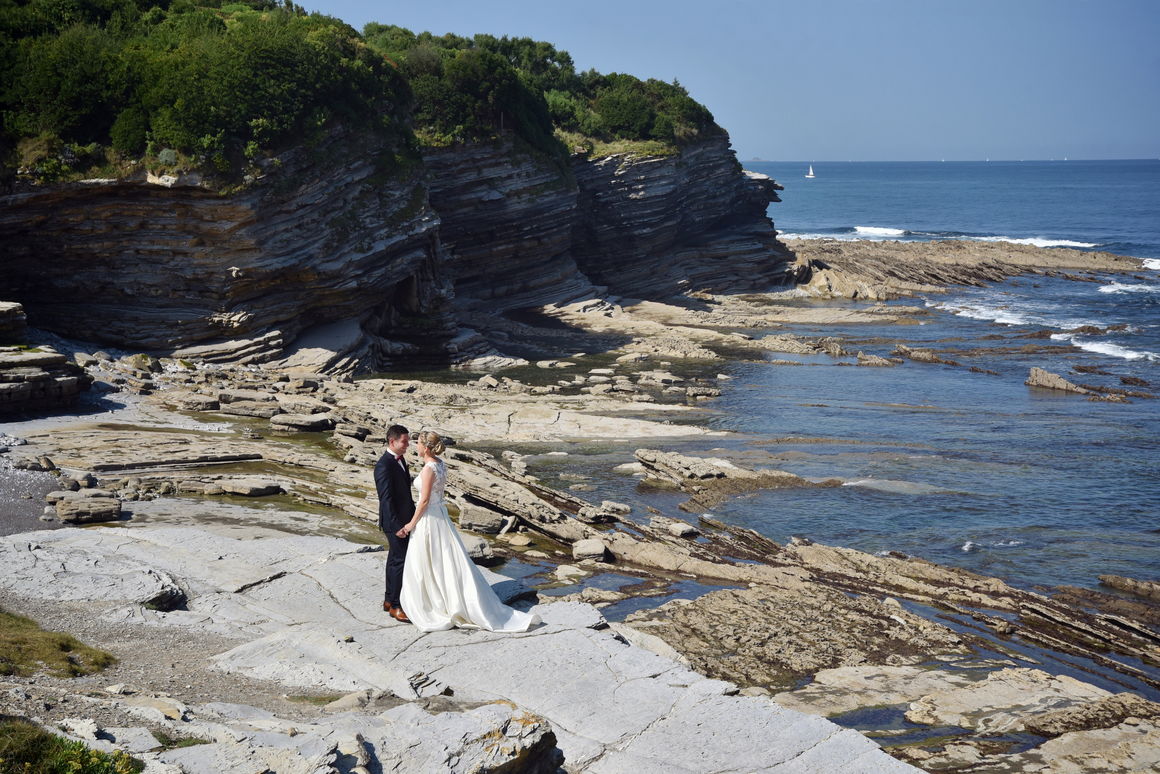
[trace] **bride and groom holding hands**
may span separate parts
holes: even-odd
[[[447,512],[445,496],[446,467],[439,455],[445,450],[443,440],[433,431],[421,431],[414,438],[423,467],[413,481],[405,458],[412,439],[408,431],[400,425],[392,425],[387,432],[387,450],[373,469],[379,501],[379,525],[388,538],[389,552],[386,567],[385,611],[399,622],[412,623],[425,632],[460,627],[512,632],[525,631],[539,622],[538,616],[512,609],[502,603],[471,559]],[[418,502],[414,499],[413,490],[418,490]]]

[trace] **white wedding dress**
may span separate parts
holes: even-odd
[[[426,632],[462,627],[508,632],[526,631],[541,620],[537,615],[518,611],[502,603],[471,559],[448,514],[445,502],[446,466],[440,461],[424,465],[435,470],[430,499],[425,512],[409,537],[399,604],[414,625]],[[419,477],[415,477],[414,486],[420,487]]]

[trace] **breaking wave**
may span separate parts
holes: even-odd
[[[1052,340],[1067,341],[1078,348],[1090,352],[1128,360],[1137,360],[1146,359],[1150,361],[1160,361],[1160,354],[1132,349],[1109,342],[1092,340],[1069,333],[1062,333],[1051,335]]]
[[[854,232],[859,235],[883,237],[888,236],[904,236],[909,235],[912,233],[903,229],[883,227],[859,226],[854,226]]]
[[[963,317],[1009,325],[1037,325],[1067,330],[1088,326],[1099,325],[1098,321],[1094,321],[1074,318],[1056,319],[1045,313],[1038,313],[1031,305],[1025,308],[1013,307],[1008,304],[996,305],[984,302],[933,302],[928,300],[924,304],[929,308],[939,309]]]
[[[875,241],[888,240],[911,241],[960,240],[994,243],[1001,242],[1046,248],[1059,247],[1084,249],[1099,247],[1100,244],[1073,240],[1042,237],[1017,237],[1001,235],[983,235],[957,231],[929,231],[913,230],[894,227],[860,226],[840,227],[799,232],[788,231],[780,232],[781,238],[806,240],[829,239],[844,241],[854,241],[858,240]],[[1151,265],[1145,260],[1145,267],[1160,269],[1160,259],[1151,259],[1155,265]]]
[[[1128,284],[1117,282],[1112,282],[1111,284],[1100,286],[1097,290],[1102,293],[1111,293],[1115,294],[1126,293],[1155,293],[1160,292],[1160,286],[1144,284]]]
[[[1027,245],[1044,248],[1055,247],[1080,248],[1091,248],[1098,247],[1099,243],[1090,243],[1059,239],[1050,239],[1042,237],[1020,238],[1005,236],[988,236],[986,237],[964,237],[973,241],[990,242],[1005,242],[1014,244]]]

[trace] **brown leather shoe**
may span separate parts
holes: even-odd
[[[383,610],[387,613],[392,615],[395,609],[392,604],[385,600],[383,604]]]
[[[411,623],[410,619],[406,615],[402,608],[398,607],[393,609],[393,610],[390,614],[396,620],[405,623]]]

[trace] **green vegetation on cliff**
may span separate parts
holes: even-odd
[[[553,135],[589,145],[620,142],[650,143],[655,148],[675,147],[692,140],[721,132],[709,111],[690,97],[682,86],[651,79],[644,81],[630,75],[614,73],[605,75],[592,70],[577,74],[570,55],[547,43],[526,38],[499,38],[483,34],[468,38],[452,34],[436,36],[426,32],[417,34],[401,27],[371,23],[363,29],[367,43],[400,65],[410,82],[416,98],[416,130],[423,141],[438,145],[485,139],[503,133],[506,123],[533,145],[546,149]]]
[[[0,101],[8,143],[19,150],[19,162],[49,179],[77,170],[99,168],[107,148],[127,157],[147,156],[163,167],[176,165],[183,157],[194,165],[224,172],[283,144],[308,139],[333,120],[356,123],[389,122],[406,115],[411,93],[395,68],[365,46],[356,31],[336,19],[261,0],[227,3],[205,0],[199,5],[183,0],[159,4],[134,0],[0,0],[0,67],[7,76],[0,83]]]
[[[307,11],[285,0],[77,0],[0,0],[0,159],[9,170],[18,165],[35,179],[50,180],[97,174],[116,176],[127,169],[126,162],[143,159],[151,171],[194,168],[235,176],[269,154],[295,143],[312,142],[335,123],[389,134],[399,148],[413,147],[412,136],[425,145],[444,146],[514,135],[541,152],[563,158],[566,144],[588,147],[638,147],[654,152],[672,151],[685,142],[720,132],[708,110],[693,100],[679,84],[590,71],[577,74],[569,53],[527,38],[417,34],[398,26],[370,23],[361,34],[335,18]]]

